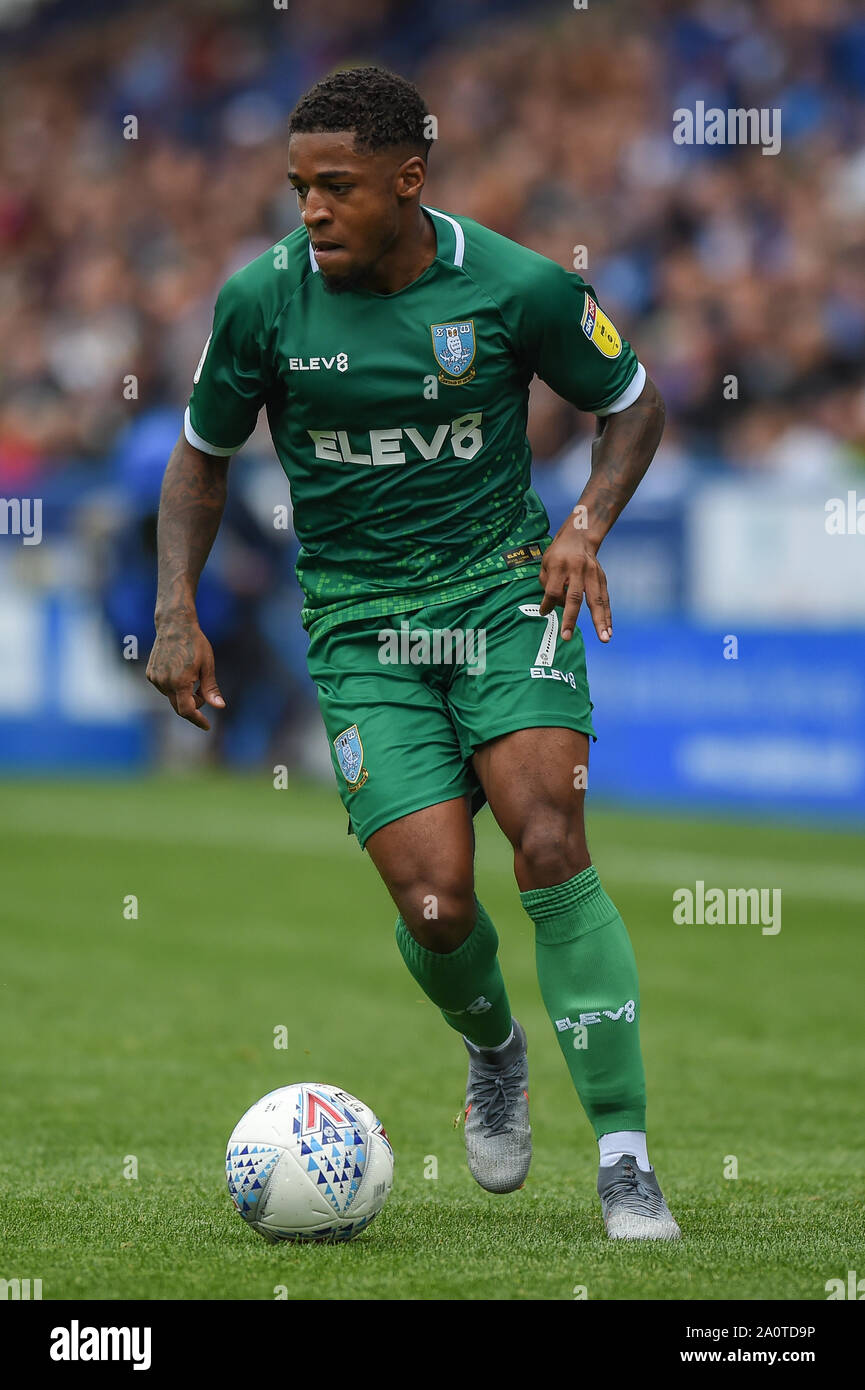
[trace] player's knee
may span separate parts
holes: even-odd
[[[403,897],[402,915],[413,937],[426,949],[439,953],[448,953],[458,948],[473,930],[477,910],[472,885],[432,886],[426,883]]]
[[[551,808],[528,817],[514,845],[515,859],[525,875],[529,874],[533,881],[549,885],[565,882],[587,867],[591,862],[586,843],[582,819]]]

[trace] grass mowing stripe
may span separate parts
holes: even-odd
[[[649,1083],[649,1151],[686,1239],[676,1248],[613,1246],[605,1240],[595,1190],[597,1151],[537,992],[530,925],[516,901],[509,850],[487,813],[478,820],[480,896],[502,928],[502,960],[511,997],[529,1032],[535,1157],[525,1190],[500,1199],[481,1192],[467,1173],[461,1129],[452,1125],[466,1085],[463,1047],[404,970],[392,938],[393,911],[371,865],[347,836],[333,790],[299,786],[276,797],[266,779],[203,778],[50,785],[22,790],[3,813],[3,945],[0,954],[0,1045],[5,1063],[0,1105],[0,1216],[4,1277],[43,1277],[45,1297],[268,1299],[283,1285],[290,1299],[572,1299],[574,1285],[586,1285],[589,1299],[820,1299],[827,1281],[861,1265],[865,1226],[861,1200],[865,1124],[858,1104],[863,1037],[859,900],[803,898],[778,937],[672,925],[669,889],[703,879],[778,871],[777,887],[802,878],[810,861],[831,875],[851,876],[859,857],[854,838],[698,820],[686,823],[606,810],[591,817],[593,848],[636,942],[645,1004],[641,1028]],[[244,1108],[275,1085],[302,1079],[332,1080],[376,1106],[393,1138],[397,1158],[395,1194],[367,1235],[344,1249],[270,1248],[244,1228],[229,1205],[222,1169],[225,1139]],[[122,921],[122,894],[141,892],[141,921]],[[128,1155],[140,1160],[137,1180],[122,1177]],[[274,1025],[286,1025],[288,1046],[274,1047]],[[424,1177],[428,1156],[437,1157],[438,1177]],[[730,1155],[739,1163],[735,1181],[723,1174]]]
[[[260,822],[226,822],[223,811],[209,814],[204,807],[196,824],[177,816],[173,824],[119,823],[113,814],[92,817],[83,822],[72,822],[58,814],[0,816],[0,832],[7,838],[18,834],[148,845],[154,848],[208,849],[222,847],[236,850],[333,858],[359,857],[357,840],[342,833],[324,835],[310,826],[308,817],[271,808]],[[714,853],[673,852],[661,846],[624,852],[605,847],[598,861],[605,880],[643,885],[686,886],[702,879],[707,886],[776,887],[810,901],[865,902],[865,872],[837,863],[802,864],[791,860],[755,858],[745,851],[736,857]],[[484,839],[481,850],[485,864],[495,871],[512,871],[511,851],[502,835]]]

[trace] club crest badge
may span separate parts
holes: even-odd
[[[355,790],[367,780],[368,773],[363,767],[363,748],[357,725],[353,725],[335,737],[333,743],[340,769],[350,789]]]
[[[442,370],[438,373],[438,381],[443,384],[462,385],[472,380],[476,374],[472,365],[476,350],[475,333],[473,320],[431,325],[433,349],[436,360]]]

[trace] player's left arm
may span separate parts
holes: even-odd
[[[561,635],[565,641],[571,638],[584,596],[599,638],[607,643],[612,635],[612,618],[606,576],[596,556],[602,541],[627,504],[650,465],[664,429],[665,405],[655,384],[647,377],[639,398],[620,412],[598,417],[596,436],[592,445],[591,474],[572,514],[566,519],[544,555],[540,576],[545,592],[539,609],[543,615],[562,605]]]
[[[602,541],[636,489],[655,453],[664,425],[664,403],[627,340],[622,338],[598,301],[591,285],[544,257],[532,257],[517,294],[519,309],[514,342],[522,361],[564,399],[598,418],[590,477],[577,504],[545,552],[539,577],[545,591],[540,608],[542,615],[562,606],[561,636],[571,639],[584,596],[600,641],[610,641],[612,625],[606,578],[596,555]]]

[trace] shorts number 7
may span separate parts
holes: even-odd
[[[544,617],[546,626],[535,660],[533,664],[538,667],[552,667],[559,628],[559,618],[558,613],[555,609],[546,615],[541,615],[539,603],[519,604],[520,611],[530,617]]]

